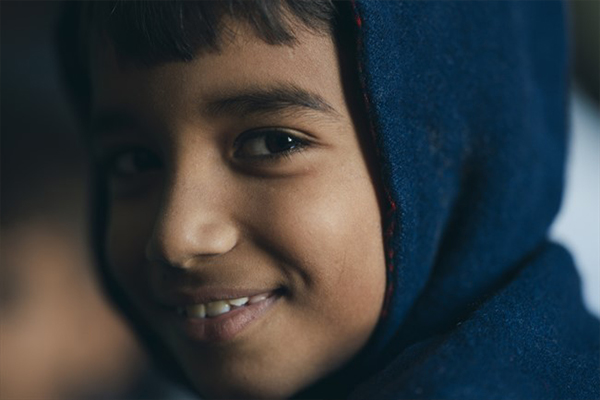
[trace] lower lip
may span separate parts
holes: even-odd
[[[233,339],[254,322],[270,310],[281,297],[279,294],[274,294],[266,299],[257,303],[237,308],[219,316],[207,318],[196,318],[177,316],[177,323],[188,337],[193,340],[199,342],[214,343],[225,342]]]

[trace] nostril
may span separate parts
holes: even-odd
[[[145,259],[151,264],[161,268],[163,270],[167,270],[174,272],[178,270],[182,271],[189,268],[189,259],[182,259],[181,256],[177,257],[174,253],[170,253],[164,248],[160,246],[159,242],[152,240],[147,245],[145,251]]]
[[[172,269],[187,269],[195,267],[199,261],[215,258],[228,253],[236,247],[238,242],[238,230],[231,225],[214,223],[197,226],[194,230],[187,228],[155,231],[145,249],[145,255],[147,260],[158,265]]]

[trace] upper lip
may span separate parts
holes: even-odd
[[[175,290],[154,295],[157,301],[162,306],[173,307],[184,306],[194,304],[204,304],[215,301],[222,300],[228,300],[246,297],[250,297],[255,295],[277,291],[280,289],[275,287],[273,288],[247,289],[211,288],[192,290]]]

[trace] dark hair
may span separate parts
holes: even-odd
[[[242,0],[196,1],[175,0],[167,1],[132,1],[114,0],[110,1],[70,2],[66,4],[59,33],[60,49],[67,84],[73,97],[74,105],[85,121],[89,111],[88,55],[90,47],[95,46],[102,37],[108,39],[115,49],[119,62],[128,62],[140,66],[151,66],[170,61],[191,61],[202,51],[219,51],[222,44],[235,34],[227,28],[225,21],[231,19],[246,23],[261,41],[274,45],[293,45],[296,39],[295,34],[299,28],[316,33],[333,34],[337,17],[337,8],[332,0]]]

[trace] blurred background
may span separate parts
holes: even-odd
[[[193,398],[159,376],[124,322],[106,302],[97,282],[92,264],[88,240],[88,164],[81,135],[66,97],[61,78],[55,46],[57,20],[61,7],[59,2],[0,1],[1,28],[0,61],[0,136],[0,185],[0,399],[185,399]]]
[[[572,0],[567,3],[570,9],[572,52],[572,87],[570,99],[570,133],[562,207],[551,229],[551,236],[571,250],[582,279],[584,302],[590,311],[600,317],[600,0]]]
[[[106,302],[96,282],[88,248],[87,215],[87,164],[81,135],[67,102],[55,52],[55,33],[60,4],[55,2],[11,1],[1,0],[0,5],[1,26],[0,65],[1,110],[0,153],[0,399],[187,399],[193,397],[159,377],[127,327]],[[600,0],[576,0],[570,2],[574,49],[573,87],[571,95],[571,132],[563,207],[552,229],[552,236],[572,251],[582,277],[585,304],[595,315],[600,315],[600,113],[599,98]]]

